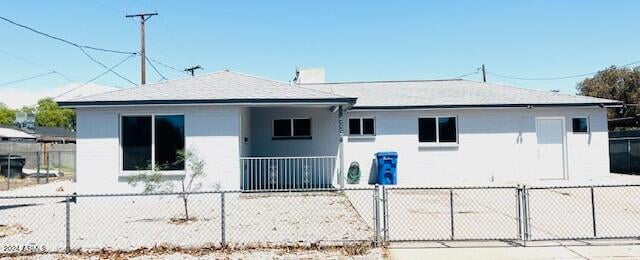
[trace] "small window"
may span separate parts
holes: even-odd
[[[359,118],[350,118],[349,121],[349,135],[360,135],[361,133],[361,119]]]
[[[574,118],[572,119],[572,123],[573,127],[572,128],[574,133],[588,133],[589,131],[589,121],[587,117],[582,117],[580,118]]]
[[[456,117],[434,117],[430,118],[418,118],[418,136],[419,142],[424,143],[457,143],[457,126]]]
[[[363,135],[374,135],[375,133],[374,129],[375,127],[375,122],[373,118],[363,118],[362,121],[362,131]]]
[[[311,119],[293,119],[293,136],[298,137],[310,137],[311,135]]]
[[[292,127],[292,121],[289,119],[277,119],[279,120],[274,120],[273,125],[273,136],[276,137],[291,137],[292,135],[292,131],[291,133]]]
[[[419,142],[436,142],[437,138],[436,127],[436,123],[435,125],[436,119],[434,118],[420,118],[419,121]]]
[[[350,118],[349,121],[349,135],[357,136],[358,135],[375,135],[375,122],[374,118]]]
[[[311,119],[307,118],[308,119],[277,119],[273,121],[273,138],[280,138],[284,139],[289,138],[311,138]]]
[[[438,137],[439,135],[438,141],[441,142],[447,142],[454,143],[457,141],[456,118],[454,117],[441,117],[439,118],[438,119]]]

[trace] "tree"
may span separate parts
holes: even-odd
[[[16,114],[16,111],[7,107],[4,103],[0,103],[0,125],[10,125],[14,123]]]
[[[181,193],[177,196],[182,199],[184,208],[184,219],[180,220],[188,221],[192,219],[189,217],[188,200],[191,192],[199,190],[202,186],[202,182],[195,183],[196,180],[207,175],[204,171],[205,163],[194,151],[192,148],[187,150],[178,152],[178,161],[174,163],[185,163],[186,170],[185,174],[180,180],[180,186],[178,189]],[[162,166],[158,165],[155,165],[150,172],[143,173],[129,177],[127,182],[134,187],[141,182],[143,185],[143,193],[162,192],[176,192],[175,183],[165,178],[167,177],[161,173]]]
[[[38,126],[55,127],[62,127],[67,129],[74,130],[75,128],[75,112],[71,109],[64,108],[60,108],[54,100],[50,98],[39,99],[37,106],[35,110],[36,114],[35,124]]]
[[[640,103],[640,67],[630,68],[612,66],[596,73],[593,77],[585,79],[577,84],[577,91],[582,95],[610,99],[622,101],[626,104],[636,104]],[[609,118],[632,117],[640,114],[640,107],[636,106],[629,106],[626,110],[622,110],[622,114],[619,110],[613,110],[609,111]]]

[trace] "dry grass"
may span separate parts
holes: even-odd
[[[129,259],[139,257],[161,257],[175,254],[186,255],[196,257],[208,257],[215,256],[216,259],[221,258],[232,258],[231,256],[235,254],[247,254],[265,252],[272,252],[280,256],[291,255],[298,255],[302,256],[309,253],[327,253],[338,254],[341,256],[362,256],[370,253],[372,248],[370,243],[362,242],[363,243],[349,244],[341,246],[321,246],[317,244],[302,245],[278,246],[271,247],[247,245],[235,248],[229,247],[222,247],[218,245],[207,245],[195,248],[191,247],[182,247],[165,244],[159,245],[152,247],[143,247],[133,250],[114,250],[104,249],[92,251],[74,251],[67,254],[40,254],[33,252],[12,253],[3,255],[7,257],[26,258],[52,256],[59,259],[86,259],[90,258],[107,259]]]
[[[0,224],[0,238],[2,238],[18,234],[28,234],[32,232],[26,227],[22,225],[18,224],[4,225]]]

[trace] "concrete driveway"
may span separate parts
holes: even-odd
[[[443,242],[409,243],[395,243],[390,245],[388,251],[390,259],[508,259],[640,259],[640,240],[596,240],[592,241],[553,241],[531,242],[525,247],[504,242],[498,241],[476,242]]]

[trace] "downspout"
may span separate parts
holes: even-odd
[[[344,146],[343,142],[344,138],[344,129],[343,110],[343,106],[339,106],[338,111],[339,136],[339,160],[338,183],[340,187],[341,190],[345,189],[344,188]]]

